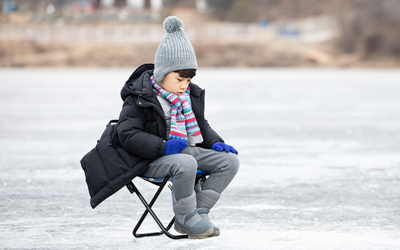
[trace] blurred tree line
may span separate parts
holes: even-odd
[[[255,22],[263,20],[290,19],[305,17],[312,15],[318,15],[324,12],[325,7],[324,0],[205,0],[212,15],[215,19],[223,21],[240,22]],[[194,7],[197,0],[164,0],[164,6],[169,8],[180,7]]]
[[[336,48],[343,53],[353,53],[358,52],[362,57],[367,58],[373,57],[376,55],[389,55],[400,58],[400,0],[206,0],[211,15],[217,20],[235,22],[247,22],[270,21],[293,19],[300,19],[309,16],[324,15],[328,15],[337,20],[339,24],[340,36],[335,40]],[[196,0],[164,0],[164,5],[171,8],[179,6],[190,7],[196,5]]]
[[[360,52],[362,56],[366,59],[372,58],[378,55],[390,55],[400,59],[400,0],[340,0],[333,4],[333,8],[331,10],[338,20],[340,25],[341,34],[337,41],[337,47],[346,53]]]

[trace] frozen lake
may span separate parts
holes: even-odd
[[[0,249],[400,249],[400,70],[276,69],[200,69],[193,81],[206,89],[206,117],[217,132],[240,152],[241,168],[210,216],[221,229],[221,236],[202,240],[171,240],[164,236],[136,239],[130,233],[144,209],[137,197],[122,189],[93,210],[90,206],[86,182],[79,161],[93,147],[110,119],[118,118],[122,103],[118,93],[134,69],[0,69],[0,232]],[[163,221],[168,221],[172,216],[170,192],[166,189],[155,206]],[[155,191],[154,187],[135,179],[135,183],[143,189],[147,198]],[[148,218],[143,229],[158,230],[154,222]]]

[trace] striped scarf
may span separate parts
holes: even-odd
[[[175,94],[165,91],[162,87],[158,85],[153,76],[151,76],[151,82],[153,87],[153,91],[159,96],[164,98],[170,102],[171,106],[171,127],[169,137],[171,139],[179,139],[187,141],[189,136],[189,144],[201,143],[203,140],[198,124],[191,107],[190,94],[190,90],[188,87],[185,93],[179,96]]]

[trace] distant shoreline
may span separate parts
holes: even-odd
[[[193,43],[196,52],[198,63],[201,67],[332,67],[347,68],[351,67],[370,68],[400,68],[400,62],[394,58],[386,57],[363,58],[359,55],[355,54],[344,55],[337,52],[333,49],[332,42],[319,43],[281,42],[258,42],[248,43]],[[31,67],[35,68],[48,67],[130,67],[148,62],[153,62],[158,45],[153,43],[145,44],[94,44],[86,43],[60,44],[42,43],[31,41],[0,41],[0,67]]]

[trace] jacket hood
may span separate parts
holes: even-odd
[[[155,96],[151,82],[150,78],[153,74],[154,68],[154,64],[143,64],[134,71],[126,82],[121,91],[121,97],[123,101],[130,95],[136,95],[140,96],[141,95],[149,97]],[[191,95],[199,98],[202,92],[202,89],[195,84],[191,82],[189,85],[191,93]]]
[[[134,71],[126,82],[121,91],[121,96],[122,100],[125,100],[128,96],[133,94],[136,95],[143,95],[150,96],[154,93],[153,92],[151,84],[150,77],[153,73],[154,69],[154,64],[143,64]]]

